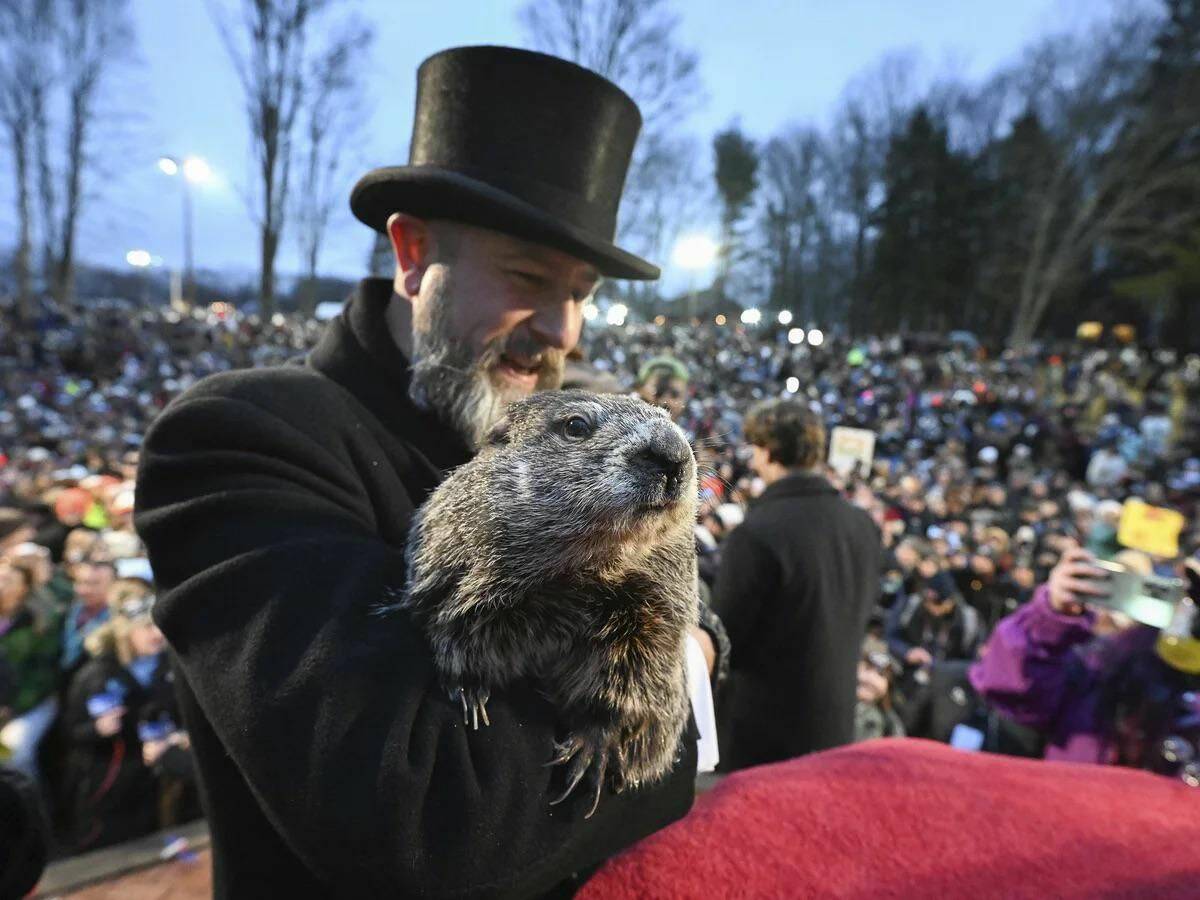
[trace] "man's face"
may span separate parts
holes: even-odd
[[[74,585],[77,597],[84,606],[90,609],[98,608],[106,602],[107,592],[113,580],[113,573],[109,568],[102,566],[82,565],[77,570]]]
[[[751,455],[749,463],[751,471],[756,475],[760,477],[766,477],[769,471],[770,455],[768,449],[755,445],[751,445]]]
[[[484,229],[441,222],[435,232],[442,237],[437,260],[425,268],[418,293],[412,298],[414,349],[412,395],[417,405],[440,412],[470,441],[478,445],[511,402],[537,391],[561,386],[566,353],[578,343],[582,324],[582,307],[598,286],[599,276],[594,267],[557,250]]]
[[[639,395],[650,404],[661,406],[666,409],[673,419],[677,419],[683,411],[683,407],[687,392],[687,382],[678,377],[673,377],[668,374],[656,374],[651,377],[638,390]]]

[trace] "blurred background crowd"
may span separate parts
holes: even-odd
[[[826,425],[868,429],[876,435],[873,461],[846,473],[822,466],[823,475],[878,526],[883,551],[876,602],[862,643],[856,737],[908,735],[962,743],[966,724],[985,749],[1034,756],[1044,751],[1049,724],[973,685],[968,673],[999,624],[1028,605],[1069,548],[1081,548],[1146,574],[1177,575],[1200,548],[1197,391],[1200,387],[1200,357],[1075,341],[992,356],[969,336],[849,339],[772,322],[749,325],[590,325],[567,374],[571,383],[603,390],[635,391],[667,407],[692,439],[701,469],[701,503],[696,532],[702,579],[710,589],[717,581],[724,542],[763,489],[741,427],[748,408],[771,397],[799,401]],[[48,314],[30,325],[6,317],[0,326],[0,762],[37,777],[65,853],[94,849],[197,815],[187,736],[175,710],[163,638],[150,620],[155,582],[131,521],[140,435],[171,398],[207,373],[278,362],[303,354],[320,334],[320,322],[278,313],[266,321],[219,305],[184,314],[97,304],[70,321]],[[1121,547],[1115,538],[1124,500],[1135,497],[1186,516],[1177,556],[1157,557]],[[1083,630],[1089,640],[1123,630],[1119,615],[1097,615]]]

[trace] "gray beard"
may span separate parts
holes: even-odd
[[[520,389],[502,390],[494,383],[490,374],[512,340],[515,346],[519,340],[510,334],[490,342],[476,358],[468,345],[450,337],[448,296],[445,291],[432,298],[429,327],[423,328],[413,319],[413,360],[409,397],[418,408],[437,415],[463,437],[473,449],[482,446],[490,430],[503,416],[509,403],[526,396]],[[566,354],[552,348],[531,348],[523,346],[522,350],[542,353],[543,364],[535,390],[555,389],[561,386]]]

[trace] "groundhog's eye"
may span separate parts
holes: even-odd
[[[566,437],[577,440],[589,437],[593,433],[593,428],[590,422],[583,417],[578,415],[568,418],[563,425],[563,432]]]

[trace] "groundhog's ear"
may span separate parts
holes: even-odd
[[[494,425],[488,435],[487,440],[487,445],[503,445],[509,443],[509,435],[510,423],[507,415]]]

